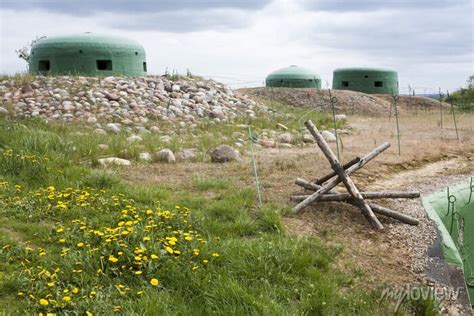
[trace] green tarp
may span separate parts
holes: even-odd
[[[468,178],[462,184],[449,188],[449,194],[455,197],[450,199],[455,203],[449,203],[448,199],[447,190],[433,194],[423,198],[423,204],[429,216],[436,224],[442,238],[442,247],[445,259],[449,263],[463,268],[470,299],[471,303],[474,303],[474,192],[470,203],[468,203],[471,190],[471,184]]]

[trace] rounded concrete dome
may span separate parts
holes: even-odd
[[[332,88],[339,90],[349,90],[372,94],[398,94],[398,73],[391,69],[379,68],[351,67],[353,68],[339,68],[334,70],[333,77]]]
[[[47,37],[40,40],[32,46],[30,54],[29,69],[31,73],[47,75],[48,74],[62,74],[96,76],[123,75],[128,76],[142,76],[146,74],[147,70],[145,49],[139,43],[125,38],[108,36],[102,36],[88,33],[78,35],[55,37]]]
[[[278,87],[301,88],[312,88],[321,89],[321,80],[320,76],[308,69],[294,65],[279,69],[269,74],[266,78],[266,87]]]

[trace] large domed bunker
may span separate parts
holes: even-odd
[[[296,66],[297,65],[291,65],[291,66],[279,69],[269,74],[266,78],[266,87],[278,87],[301,88],[312,88],[321,89],[321,80],[320,76],[309,70],[305,68]]]
[[[333,77],[332,88],[338,90],[348,90],[361,92],[371,94],[398,94],[398,75],[396,71],[390,69],[380,68],[364,68],[360,67],[358,68],[339,68],[334,70]]]
[[[137,42],[125,38],[108,36],[101,36],[88,33],[78,35],[55,37],[47,37],[40,40],[32,46],[30,54],[29,65],[29,72],[44,75],[53,74],[98,76],[122,75],[127,76],[145,76],[147,71],[145,48]]]

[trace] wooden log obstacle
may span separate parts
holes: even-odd
[[[412,225],[418,225],[419,221],[415,218],[390,209],[374,203],[369,203],[365,200],[381,199],[404,198],[419,198],[420,192],[400,192],[396,191],[384,192],[361,192],[357,187],[350,177],[352,173],[360,169],[377,156],[391,146],[388,142],[384,143],[362,158],[357,157],[343,165],[338,160],[321,134],[314,124],[310,120],[304,123],[306,127],[315,139],[318,146],[321,150],[328,161],[333,171],[327,175],[311,182],[301,178],[296,179],[295,184],[313,192],[312,194],[291,196],[291,199],[299,203],[293,208],[293,212],[299,212],[308,205],[312,205],[318,202],[344,202],[358,207],[372,226],[377,229],[382,229],[383,227],[375,213],[396,219],[404,223]],[[348,193],[339,193],[331,191],[341,182]]]

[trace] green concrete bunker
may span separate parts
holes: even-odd
[[[471,305],[474,303],[474,180],[472,179],[454,187],[448,189],[428,196],[423,199],[423,204],[429,216],[435,223],[442,238],[441,246],[445,260],[449,264],[463,269],[465,282],[468,292]]]
[[[120,37],[104,36],[96,35],[88,33],[78,35],[55,37],[47,37],[40,40],[32,46],[30,55],[29,66],[29,72],[42,75],[55,74],[71,75],[102,76],[120,75],[129,76],[143,76],[147,74],[146,54],[142,45],[135,41]]]
[[[308,69],[294,65],[279,69],[269,74],[266,78],[266,87],[276,87],[299,88],[310,88],[321,89],[321,80],[320,76]]]
[[[358,68],[339,68],[334,70],[333,77],[332,88],[338,90],[348,90],[371,94],[398,94],[398,75],[396,71],[384,68],[366,68],[360,67]]]

